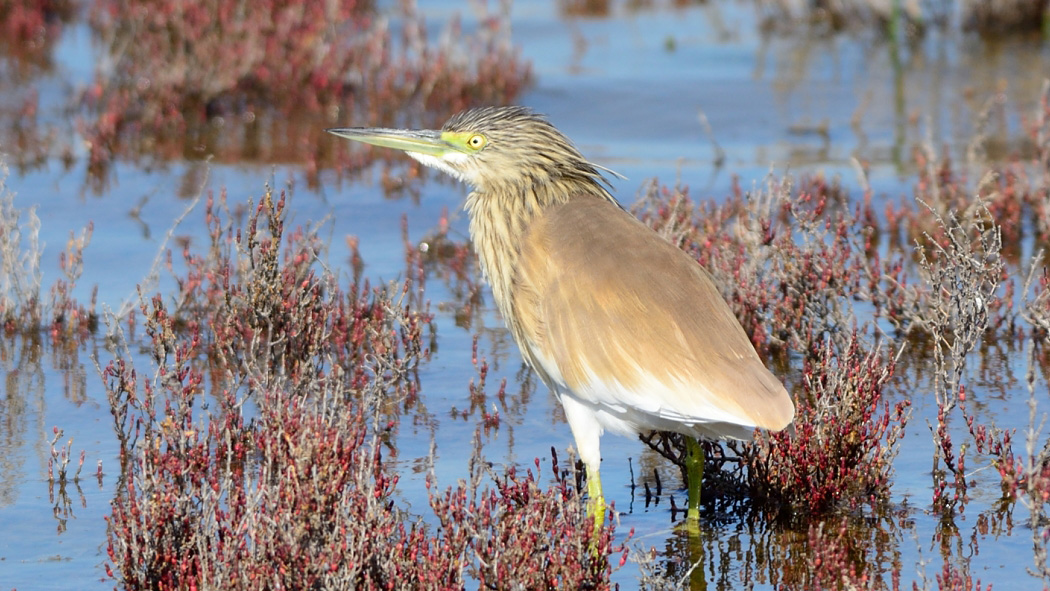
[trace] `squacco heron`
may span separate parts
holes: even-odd
[[[472,186],[466,201],[471,238],[497,305],[525,359],[560,400],[586,470],[590,513],[598,525],[604,520],[605,506],[599,475],[599,438],[606,430],[630,436],[657,430],[685,434],[688,496],[687,520],[698,520],[704,456],[696,437],[749,439],[756,428],[782,430],[793,420],[794,404],[781,382],[767,370],[707,272],[693,259],[624,210],[606,188],[605,169],[585,159],[570,140],[544,118],[523,107],[487,107],[455,114],[440,130],[365,128],[328,129],[329,133],[360,142],[397,149]]]

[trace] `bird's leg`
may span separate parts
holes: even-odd
[[[595,534],[599,531],[604,523],[606,508],[598,469],[593,469],[587,465],[588,509],[588,514],[594,521]]]
[[[582,403],[570,392],[560,388],[556,390],[565,411],[566,418],[573,433],[580,459],[586,468],[588,503],[588,516],[594,520],[596,534],[604,524],[606,508],[599,473],[601,459],[599,441],[602,429],[596,418],[596,413],[592,408]]]
[[[686,521],[698,521],[702,479],[705,460],[704,449],[696,438],[688,435],[683,435],[686,442],[686,454],[685,459],[688,494]]]

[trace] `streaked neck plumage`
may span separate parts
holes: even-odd
[[[475,186],[466,201],[465,208],[469,215],[471,239],[481,262],[483,272],[490,284],[496,304],[516,339],[520,342],[521,335],[514,304],[513,285],[520,255],[522,240],[532,221],[549,209],[573,199],[603,199],[620,206],[606,189],[600,175],[557,176],[545,174],[541,176],[522,177],[521,182],[503,183],[495,186],[482,182]]]

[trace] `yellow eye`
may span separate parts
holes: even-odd
[[[479,150],[485,146],[487,142],[486,138],[483,135],[477,134],[470,137],[467,142],[467,145],[471,148],[475,150]]]

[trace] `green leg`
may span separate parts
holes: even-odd
[[[602,488],[598,469],[591,470],[589,466],[587,469],[588,493],[588,513],[593,518],[596,532],[603,527],[606,510],[606,506],[602,492]]]
[[[699,521],[699,510],[702,478],[705,460],[704,450],[696,438],[684,434],[686,442],[686,455],[685,460],[687,475],[688,499],[686,520],[694,522]]]

